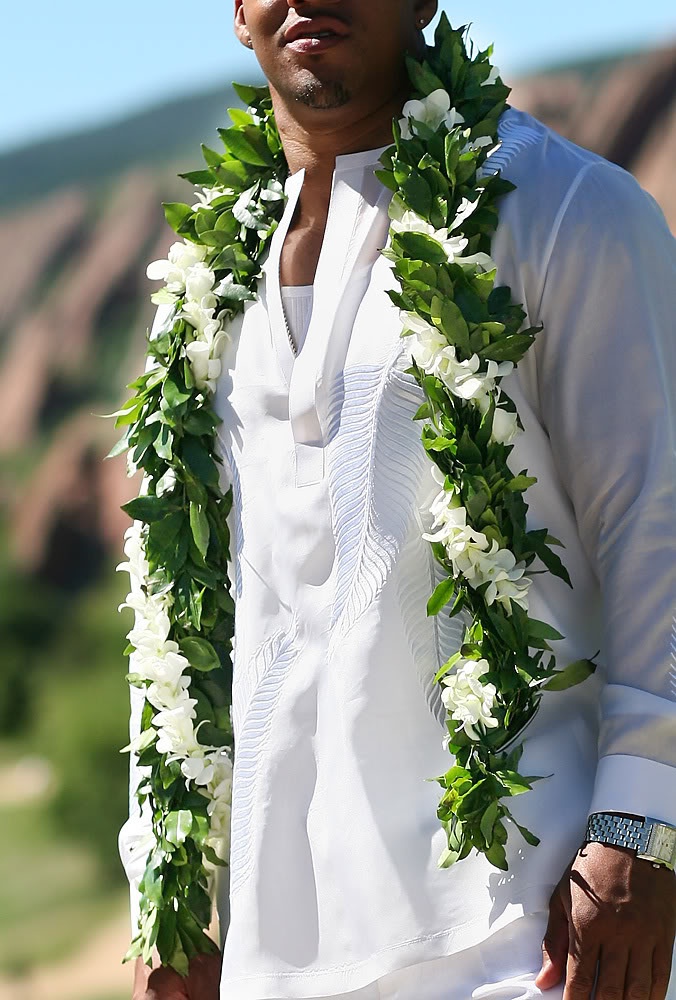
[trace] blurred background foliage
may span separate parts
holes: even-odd
[[[144,333],[153,316],[144,269],[148,261],[165,255],[172,238],[161,213],[162,200],[186,200],[190,193],[175,174],[199,166],[199,140],[217,147],[216,127],[225,124],[225,108],[235,100],[223,86],[118,121],[0,155],[0,251],[5,283],[0,305],[0,835],[0,1000],[116,1000],[129,995],[129,971],[118,968],[128,935],[125,887],[115,841],[126,812],[126,758],[117,751],[127,740],[126,662],[122,655],[131,613],[115,614],[125,592],[125,577],[115,573],[127,520],[118,507],[137,492],[138,484],[125,478],[123,459],[102,461],[117,437],[110,420],[101,419],[124,399],[124,386],[142,366]],[[512,103],[532,112],[568,136],[632,170],[660,202],[676,230],[676,190],[672,182],[676,148],[676,48],[667,46],[651,52],[599,58],[554,69],[517,82]]]

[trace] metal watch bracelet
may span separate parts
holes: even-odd
[[[599,812],[591,814],[588,820],[585,838],[587,842],[598,842],[622,847],[637,851],[635,857],[649,861],[657,868],[666,867],[673,872],[676,866],[676,828],[651,817],[647,817],[625,814]]]

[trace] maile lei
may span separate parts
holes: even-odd
[[[448,838],[440,864],[447,867],[475,849],[505,870],[509,798],[528,790],[535,779],[518,773],[521,746],[513,742],[536,713],[544,690],[560,690],[586,678],[594,665],[584,660],[557,671],[549,643],[561,634],[528,614],[531,565],[571,583],[546,530],[527,530],[525,492],[535,479],[509,469],[511,445],[522,426],[501,382],[531,346],[537,330],[523,329],[525,314],[506,287],[496,287],[490,244],[497,225],[497,200],[513,188],[485,163],[498,144],[497,126],[509,92],[488,60],[492,51],[467,53],[464,30],[454,30],[443,15],[424,62],[408,61],[414,98],[406,104],[377,176],[393,191],[388,256],[400,287],[389,295],[401,312],[403,335],[411,340],[412,372],[426,399],[416,414],[439,489],[427,538],[446,575],[429,599],[428,614],[464,612],[465,630],[462,647],[439,671],[453,766],[437,779],[443,790],[437,813]],[[114,453],[129,449],[129,469],[144,471],[142,494],[123,508],[135,519],[125,538],[132,589],[126,603],[136,613],[128,649],[133,655],[129,682],[145,691],[140,733],[129,745],[144,770],[137,797],[152,823],[147,864],[140,886],[142,917],[127,958],[159,952],[160,960],[185,974],[190,957],[215,947],[205,932],[211,919],[210,866],[227,863],[232,770],[230,713],[232,608],[228,577],[229,543],[227,520],[233,497],[221,485],[213,398],[230,321],[255,296],[262,261],[284,208],[283,184],[288,172],[267,89],[236,87],[249,111],[231,110],[232,127],[220,130],[224,153],[203,147],[206,169],[181,175],[200,188],[195,205],[165,204],[166,219],[183,239],[148,268],[148,277],[165,281],[153,302],[170,305],[168,321],[148,343],[149,365],[131,387],[135,394],[115,416],[126,431]],[[529,844],[538,839],[519,826]]]

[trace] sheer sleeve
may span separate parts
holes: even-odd
[[[600,705],[601,723],[598,772],[590,811],[622,811],[650,815],[676,825],[676,474],[674,400],[676,380],[676,244],[657,205],[624,170],[600,160],[584,173],[560,221],[546,266],[539,314],[544,326],[537,364],[542,413],[559,473],[573,505],[581,539],[601,586],[607,674]]]

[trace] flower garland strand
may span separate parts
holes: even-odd
[[[449,843],[439,863],[446,867],[476,848],[499,868],[506,869],[507,820],[513,819],[504,800],[529,789],[534,779],[517,773],[521,748],[504,749],[534,716],[544,689],[562,689],[586,678],[594,665],[584,660],[557,672],[548,642],[562,637],[551,626],[528,617],[529,568],[537,558],[551,572],[570,583],[546,530],[527,531],[524,491],[535,481],[524,473],[514,476],[507,465],[512,442],[521,429],[515,407],[500,385],[531,344],[537,331],[522,329],[525,315],[506,288],[496,288],[490,245],[497,223],[496,200],[513,187],[483,167],[497,144],[497,123],[509,92],[489,62],[490,50],[470,58],[461,31],[455,31],[443,14],[425,62],[408,61],[415,98],[407,103],[378,177],[393,191],[388,255],[401,288],[389,295],[401,311],[404,336],[410,338],[413,373],[426,397],[416,416],[440,491],[431,506],[431,530],[425,534],[447,575],[429,600],[428,613],[465,613],[464,645],[437,673],[448,715],[448,747],[455,760],[448,772],[437,779],[444,789],[438,812]],[[142,882],[140,928],[126,957],[149,960],[155,947],[162,962],[185,974],[191,956],[216,948],[205,932],[210,924],[209,866],[227,863],[232,776],[230,707],[233,606],[228,581],[230,489],[224,492],[212,402],[231,319],[255,296],[261,263],[284,208],[283,184],[288,172],[267,88],[236,87],[248,111],[230,110],[232,127],[219,130],[225,153],[202,147],[207,168],[181,175],[200,188],[195,204],[165,204],[166,218],[183,240],[172,245],[167,260],[151,263],[147,276],[165,283],[152,301],[170,306],[168,319],[148,345],[150,367],[130,386],[135,394],[115,416],[127,431],[110,455],[128,450],[128,468],[144,470],[142,494],[123,508],[135,519],[124,544],[132,588],[124,606],[134,609],[129,682],[145,691],[140,733],[130,745],[144,771],[137,797],[152,821],[153,840]],[[520,827],[530,844],[538,840]]]
[[[525,312],[512,302],[510,288],[495,286],[496,267],[489,253],[497,222],[496,201],[514,187],[490,169],[489,157],[499,147],[498,124],[509,92],[489,62],[490,50],[468,59],[462,31],[453,31],[443,14],[432,49],[423,65],[409,59],[409,74],[419,97],[408,102],[394,131],[395,145],[382,156],[381,181],[392,190],[390,239],[385,254],[393,263],[400,289],[389,296],[400,310],[404,336],[410,338],[413,374],[426,397],[415,418],[422,422],[422,440],[440,489],[430,508],[432,524],[425,537],[446,574],[428,602],[428,615],[439,614],[451,601],[450,615],[465,614],[463,646],[439,671],[453,766],[437,780],[444,790],[437,813],[447,834],[447,846],[438,863],[446,867],[467,856],[474,847],[499,869],[507,870],[505,820],[513,821],[530,845],[539,840],[516,822],[504,800],[529,790],[536,779],[518,774],[522,746],[503,751],[535,716],[544,690],[560,690],[583,681],[595,669],[592,661],[583,659],[558,672],[549,643],[563,637],[552,627],[528,616],[529,570],[534,561],[570,585],[569,575],[551,546],[560,544],[544,530],[527,531],[524,492],[536,481],[524,472],[514,476],[507,464],[513,442],[522,431],[516,408],[500,385],[533,343],[538,329],[524,329]]]

